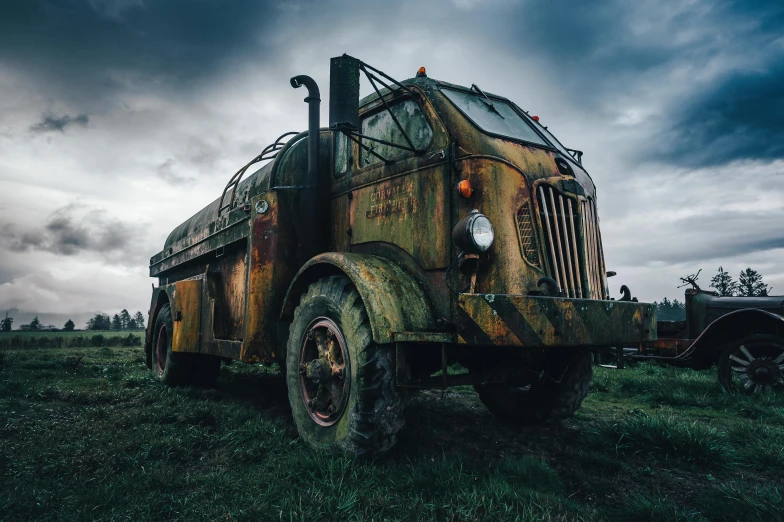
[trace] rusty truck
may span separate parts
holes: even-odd
[[[650,304],[610,299],[594,183],[582,163],[582,152],[564,147],[541,122],[508,99],[484,91],[476,84],[464,87],[432,79],[422,67],[413,78],[401,82],[361,60],[345,55],[330,60],[329,126],[322,128],[319,121],[320,89],[310,76],[292,77],[290,85],[307,89],[308,130],[284,134],[233,175],[217,199],[169,233],[162,250],[150,259],[150,275],[159,281],[153,288],[145,346],[147,366],[166,384],[212,384],[218,376],[222,359],[278,364],[285,376],[292,413],[301,438],[314,447],[335,447],[353,455],[377,456],[392,448],[404,423],[403,410],[408,389],[472,385],[490,412],[511,423],[545,423],[565,418],[579,408],[592,378],[591,350],[627,343],[632,345],[656,338],[655,308]],[[360,78],[365,77],[373,92],[360,100]],[[456,362],[469,371],[449,370]]]

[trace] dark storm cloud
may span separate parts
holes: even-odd
[[[15,252],[44,251],[60,255],[71,256],[86,252],[93,252],[101,254],[111,255],[129,250],[138,235],[138,228],[122,222],[110,216],[103,210],[91,210],[84,213],[83,208],[77,205],[68,205],[53,212],[41,228],[19,232],[14,226],[8,225],[4,227],[3,239],[9,249]]]
[[[74,125],[84,127],[88,126],[89,118],[87,114],[80,114],[74,117],[66,114],[62,116],[46,115],[42,117],[41,121],[30,127],[32,132],[38,133],[42,133],[55,131],[64,132],[66,128]]]
[[[0,60],[28,73],[35,79],[46,78],[57,89],[64,89],[63,96],[89,97],[102,94],[123,82],[132,81],[139,87],[153,88],[195,86],[216,72],[216,68],[225,58],[255,47],[274,18],[275,9],[266,2],[239,0],[230,3],[180,0],[158,1],[84,0],[9,0],[0,4],[0,46],[3,50]],[[268,58],[260,48],[256,60]]]
[[[657,157],[686,166],[705,166],[725,164],[738,159],[755,159],[770,160],[784,157],[784,53],[782,61],[771,70],[734,75],[707,92],[700,93],[684,107],[674,125],[664,134],[656,152]]]
[[[663,127],[640,156],[683,166],[696,167],[725,164],[738,159],[772,159],[784,157],[784,48],[781,37],[784,32],[784,3],[756,1],[746,2],[628,2],[620,0],[605,0],[594,2],[565,3],[561,1],[479,5],[471,18],[462,22],[466,30],[480,30],[500,48],[511,54],[522,54],[541,64],[542,70],[557,71],[559,87],[598,117],[613,116],[614,98],[641,99],[652,86],[661,93],[650,100],[665,115],[657,124]],[[694,71],[693,79],[688,75],[676,85],[667,85],[668,74],[679,69]],[[700,73],[716,68],[715,79],[704,85],[698,82]],[[681,88],[691,93],[670,99],[669,88],[675,91]]]

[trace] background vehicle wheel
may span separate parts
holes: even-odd
[[[173,324],[170,304],[166,303],[161,308],[156,319],[153,331],[152,354],[152,370],[157,377],[166,384],[171,386],[184,384],[197,385],[212,385],[217,378],[220,368],[220,358],[202,354],[178,353],[172,351],[172,338]]]
[[[760,335],[747,337],[727,344],[723,349],[718,360],[718,374],[719,382],[723,389],[728,392],[758,393],[772,391],[784,391],[784,338]]]
[[[589,350],[553,350],[553,352],[541,353],[539,357],[533,360],[508,359],[503,361],[493,370],[484,373],[482,377],[485,381],[500,380],[504,382],[482,384],[478,383],[474,385],[480,399],[493,414],[508,422],[519,424],[540,424],[560,421],[572,415],[580,406],[583,400],[587,396],[592,375],[591,357]]]
[[[299,434],[310,445],[317,448],[337,447],[349,454],[364,457],[378,457],[395,445],[397,432],[404,426],[403,401],[395,382],[394,350],[392,346],[374,344],[367,312],[358,292],[345,276],[331,276],[311,284],[294,313],[287,346],[286,375],[289,399]]]

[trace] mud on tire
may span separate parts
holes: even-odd
[[[351,455],[368,458],[376,457],[386,452],[396,444],[398,431],[404,426],[403,401],[395,382],[394,350],[392,345],[380,345],[374,342],[367,312],[359,294],[347,277],[331,276],[315,281],[304,295],[294,313],[287,345],[286,374],[288,393],[294,419],[300,436],[310,445],[317,448],[338,448]],[[313,357],[307,357],[308,348],[309,339],[321,334],[317,329],[321,324],[339,330],[330,334],[331,338],[339,338],[343,346],[339,360],[344,369],[344,382],[335,383],[329,372],[321,374],[327,378],[341,400],[337,401],[330,416],[319,402],[309,405],[308,398],[321,397],[323,380],[314,384],[311,378],[318,364],[313,364]],[[342,370],[333,368],[332,372],[336,375]]]
[[[554,423],[569,417],[577,411],[588,393],[593,374],[590,353],[586,350],[576,349],[559,353],[555,369],[535,382],[530,383],[525,386],[518,386],[511,382],[488,384],[474,384],[481,400],[490,412],[507,422],[526,425]],[[507,364],[520,364],[508,360]]]
[[[173,324],[170,304],[166,303],[161,308],[157,316],[153,331],[152,350],[152,371],[161,381],[170,386],[181,385],[194,385],[209,386],[214,384],[220,370],[220,358],[203,354],[182,353],[172,352],[172,340]]]

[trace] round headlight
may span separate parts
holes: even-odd
[[[494,232],[492,224],[488,218],[474,209],[470,214],[459,221],[453,230],[452,235],[453,242],[463,251],[474,252],[484,252],[488,250],[492,244],[494,239]]]

